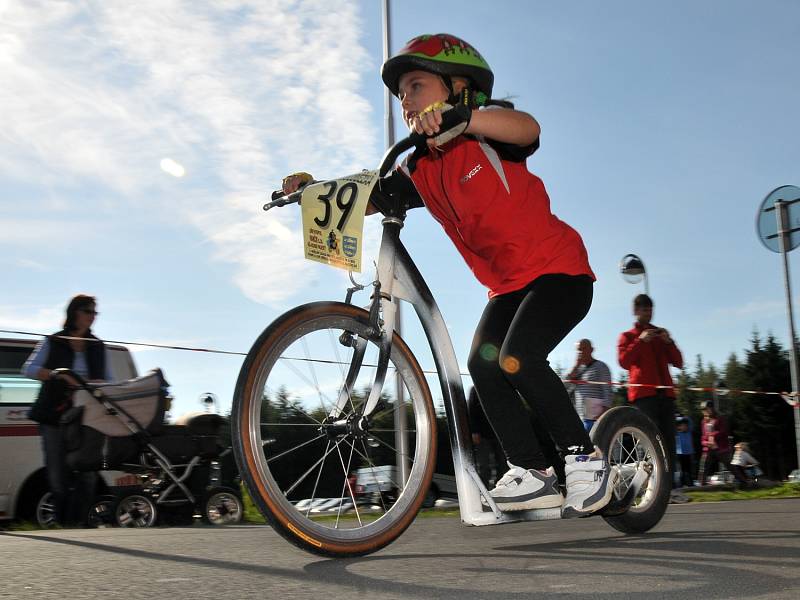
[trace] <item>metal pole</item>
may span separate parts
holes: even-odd
[[[395,142],[394,130],[392,94],[388,88],[384,86],[384,128],[386,148],[393,146]],[[389,0],[383,0],[383,59],[384,63],[390,56],[391,50],[390,32],[391,28],[390,23],[390,5]]]
[[[790,278],[788,263],[788,248],[790,244],[790,231],[788,225],[787,204],[782,200],[777,200],[775,204],[780,245],[780,252],[782,256],[786,298],[790,340],[789,346],[790,358],[791,382],[794,402],[793,406],[795,427],[796,448],[798,463],[800,469],[800,407],[797,394],[800,377],[798,373],[797,353]]]
[[[643,261],[642,261],[640,257],[639,259],[642,265],[644,283],[645,293],[649,298],[650,296],[648,274],[648,273]]]
[[[396,460],[398,476],[403,483],[407,482],[410,472],[410,467],[408,458],[408,445],[407,422],[405,407],[403,382],[402,375],[398,372],[395,377],[396,399],[394,407]],[[386,148],[393,146],[395,142],[393,115],[393,106],[392,95],[388,88],[384,86],[384,126]],[[384,63],[391,55],[390,21],[390,0],[383,0],[383,57]],[[401,331],[401,306],[398,299],[395,321],[395,330],[399,335]]]

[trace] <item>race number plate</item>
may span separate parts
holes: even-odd
[[[353,175],[309,185],[304,189],[301,199],[305,255],[307,259],[319,262],[350,271],[361,272],[361,260],[364,217],[370,194],[378,178],[378,171],[365,171]]]

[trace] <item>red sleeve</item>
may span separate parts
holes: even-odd
[[[624,369],[629,370],[634,361],[639,358],[641,351],[641,343],[638,337],[629,337],[627,332],[623,332],[620,336],[618,343],[618,359],[619,363]]]
[[[684,364],[682,354],[677,346],[674,342],[668,345],[668,358],[670,363],[677,368],[682,368]]]

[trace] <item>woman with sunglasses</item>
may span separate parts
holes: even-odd
[[[84,525],[93,498],[96,481],[96,473],[72,474],[64,462],[65,453],[60,420],[64,412],[72,406],[72,390],[79,385],[72,376],[60,374],[56,369],[67,367],[88,381],[110,381],[112,377],[104,343],[91,333],[91,328],[97,315],[96,300],[93,296],[80,294],[73,297],[68,304],[63,329],[41,341],[23,366],[23,376],[44,382],[28,417],[39,423],[49,487],[52,494],[55,521],[62,525]]]

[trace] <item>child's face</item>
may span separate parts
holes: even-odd
[[[426,71],[417,70],[406,73],[401,76],[399,82],[399,97],[403,110],[403,118],[408,127],[417,114],[432,104],[445,101],[449,95],[447,88],[440,77]]]

